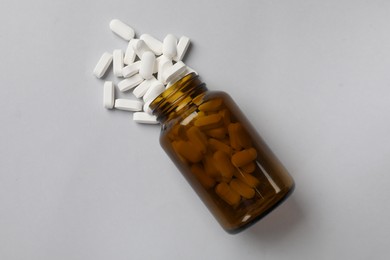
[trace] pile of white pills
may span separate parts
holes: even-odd
[[[149,106],[154,99],[178,80],[189,73],[196,72],[184,64],[182,60],[190,44],[190,38],[183,36],[178,40],[174,35],[169,34],[164,38],[163,42],[148,34],[141,35],[139,39],[134,38],[136,34],[131,27],[119,20],[115,19],[110,22],[110,29],[116,34],[125,40],[129,42],[126,50],[116,49],[111,53],[107,52],[103,53],[94,69],[93,74],[98,78],[104,77],[110,66],[112,64],[114,76],[120,79],[117,85],[118,91],[125,92],[131,90],[135,97],[142,100],[116,98],[115,93],[115,84],[111,81],[105,81],[103,95],[103,104],[106,109],[117,109],[136,112],[133,115],[133,120],[139,123],[154,124],[158,124],[156,117],[152,115]]]

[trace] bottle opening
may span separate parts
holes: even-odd
[[[179,80],[167,89],[151,102],[150,107],[153,114],[157,116],[157,120],[163,123],[172,118],[177,117],[184,113],[190,113],[191,109],[196,109],[196,105],[200,104],[205,92],[207,89],[204,83],[200,81],[199,76],[194,73],[190,73]]]

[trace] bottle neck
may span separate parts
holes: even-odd
[[[153,101],[150,105],[153,114],[157,116],[157,120],[162,124],[166,124],[169,120],[175,119],[186,118],[190,114],[195,111],[200,104],[207,90],[205,83],[201,82],[198,75],[194,73],[190,73],[182,78],[162,93],[156,98]]]

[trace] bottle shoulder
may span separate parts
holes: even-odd
[[[202,103],[203,103],[212,99],[216,99],[219,98],[228,100],[232,100],[232,98],[227,92],[221,91],[207,91]]]

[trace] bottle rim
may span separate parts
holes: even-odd
[[[189,106],[197,102],[199,95],[207,90],[204,83],[200,80],[198,75],[194,73],[191,73],[186,75],[180,79],[178,81],[168,88],[152,101],[149,106],[153,114],[157,116],[157,121],[163,122],[170,118],[174,117],[173,112],[177,115],[181,113]]]

